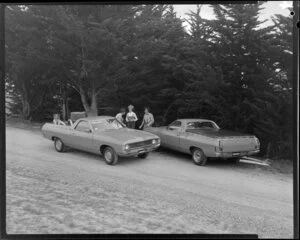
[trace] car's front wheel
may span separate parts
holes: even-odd
[[[149,153],[143,153],[138,155],[139,158],[144,159],[148,157]]]
[[[65,146],[61,139],[57,138],[55,138],[54,143],[55,148],[57,152],[64,152],[65,150]]]
[[[118,161],[118,156],[116,152],[115,152],[113,148],[109,147],[106,147],[103,152],[104,157],[105,161],[108,165],[116,165]]]
[[[207,161],[207,157],[206,156],[202,150],[198,148],[194,148],[192,152],[192,156],[193,160],[196,165],[203,166],[205,165]]]

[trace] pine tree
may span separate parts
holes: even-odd
[[[33,113],[41,109],[44,101],[53,83],[53,76],[51,72],[54,63],[49,56],[50,51],[47,36],[49,30],[45,21],[36,16],[36,9],[33,7],[10,6],[6,8],[6,30],[6,82],[13,92],[13,108],[25,119],[31,119]]]
[[[280,116],[276,111],[280,99],[270,83],[274,77],[274,72],[272,54],[272,43],[274,35],[272,33],[273,26],[262,28],[260,25],[264,22],[258,21],[259,12],[262,8],[262,1],[257,4],[242,4],[214,5],[213,8],[217,18],[211,23],[214,30],[213,38],[215,51],[218,60],[216,64],[221,67],[224,80],[228,85],[227,89],[229,93],[228,100],[220,103],[220,108],[224,109],[223,114],[227,120],[227,127],[237,130],[245,131],[256,134],[261,140],[263,150],[270,143],[274,149],[280,139],[275,129],[278,129],[280,122]]]
[[[98,98],[100,94],[106,86],[111,86],[114,81],[119,77],[122,63],[122,49],[125,44],[119,33],[120,29],[125,28],[129,21],[133,18],[135,13],[132,6],[99,5],[95,7],[86,5],[88,6],[59,6],[53,27],[57,29],[52,36],[55,43],[56,56],[60,63],[60,71],[64,80],[70,84],[79,94],[85,110],[89,115],[98,115]]]

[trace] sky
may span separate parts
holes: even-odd
[[[286,8],[291,7],[292,7],[293,3],[293,1],[269,1],[265,3],[264,2],[263,7],[266,9],[261,10],[260,19],[258,20],[263,20],[267,19],[269,21],[267,21],[261,26],[263,27],[267,26],[271,24],[272,24],[271,17],[272,15],[277,14],[281,14],[286,16],[290,14],[289,10]],[[196,5],[194,4],[186,5],[188,4],[175,4],[174,7],[178,17],[185,18],[188,16],[184,14],[197,10],[196,9]],[[214,16],[212,8],[207,4],[203,4],[200,14],[202,18],[210,19],[214,19]]]

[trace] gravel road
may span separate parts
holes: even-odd
[[[39,131],[32,131],[6,126],[6,156],[7,168],[6,172],[7,200],[7,230],[9,234],[116,233],[257,233],[259,237],[276,238],[293,238],[293,209],[292,176],[284,174],[275,174],[253,168],[248,164],[240,163],[236,165],[222,162],[212,162],[204,167],[194,165],[189,156],[168,151],[152,152],[147,159],[121,159],[117,166],[108,166],[100,156],[73,150],[63,153],[56,152],[52,142],[43,138]]]

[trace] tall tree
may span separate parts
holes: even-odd
[[[273,26],[264,28],[260,26],[264,21],[258,21],[259,13],[262,8],[263,2],[257,4],[240,4],[214,5],[213,8],[217,19],[210,23],[214,30],[213,38],[215,53],[217,57],[215,64],[221,67],[225,82],[228,83],[228,100],[220,103],[220,108],[223,112],[224,119],[227,119],[226,123],[227,127],[256,134],[262,141],[263,150],[268,145],[275,149],[279,139],[275,130],[278,127],[280,116],[276,111],[279,100],[279,96],[274,90],[270,82],[274,77],[273,60],[271,56],[272,50],[271,44],[274,36],[272,33]]]
[[[123,6],[100,5],[98,6],[60,6],[57,10],[57,14],[52,26],[57,29],[52,36],[56,56],[60,65],[60,71],[63,75],[62,78],[72,85],[75,90],[80,94],[81,100],[85,110],[90,115],[98,115],[97,98],[99,94],[106,86],[113,82],[115,78],[118,78],[120,66],[122,59],[122,53],[123,41],[118,34],[118,30],[125,26],[134,15],[134,12],[131,6],[121,5]]]
[[[152,5],[141,6],[139,13],[135,19],[135,27],[133,36],[128,47],[128,68],[129,72],[127,80],[127,85],[122,91],[127,94],[124,99],[126,103],[134,102],[139,110],[146,105],[155,106],[161,105],[158,107],[153,107],[154,115],[159,116],[156,121],[164,121],[169,113],[171,108],[176,100],[176,96],[181,90],[184,79],[179,76],[181,71],[178,64],[177,70],[175,65],[171,66],[168,62],[177,61],[176,56],[180,56],[180,49],[183,49],[185,45],[184,38],[186,34],[182,25],[182,21],[175,16],[172,6],[164,5],[162,6]],[[176,73],[178,76],[174,77]]]
[[[6,8],[6,30],[6,77],[7,85],[14,91],[14,103],[22,108],[18,110],[24,119],[30,119],[32,113],[42,106],[44,100],[53,82],[53,75],[51,71],[53,64],[52,60],[49,57],[49,51],[47,39],[47,23],[36,17],[34,8],[28,7],[26,8],[18,6],[10,6]]]

